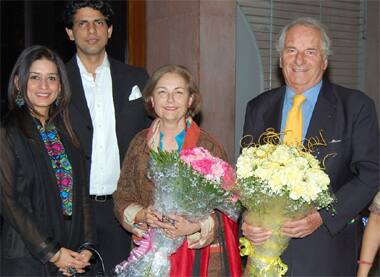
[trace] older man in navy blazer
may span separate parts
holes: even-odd
[[[131,236],[119,224],[113,215],[113,207],[112,194],[116,189],[120,171],[120,166],[128,147],[129,143],[135,134],[147,126],[149,121],[146,115],[140,90],[144,88],[148,75],[144,69],[133,67],[115,60],[108,56],[105,49],[107,43],[112,34],[113,27],[111,19],[113,12],[108,1],[98,0],[74,0],[67,5],[65,12],[66,31],[70,40],[74,41],[78,52],[66,65],[72,91],[72,101],[70,107],[72,125],[78,135],[84,152],[89,181],[89,193],[93,204],[100,251],[103,256],[107,273],[111,276],[115,265],[128,257],[131,244]]]
[[[378,189],[379,183],[379,132],[374,102],[362,92],[342,87],[323,80],[323,74],[327,67],[330,41],[323,26],[317,20],[310,18],[301,18],[293,21],[284,27],[279,40],[280,62],[286,85],[263,93],[250,101],[247,106],[244,128],[244,135],[251,135],[256,139],[268,128],[273,128],[278,132],[284,132],[288,113],[291,108],[294,95],[301,94],[306,98],[302,105],[302,138],[320,137],[321,130],[328,146],[316,147],[313,153],[320,159],[334,152],[336,157],[326,159],[325,166],[331,181],[331,187],[337,199],[335,216],[323,209],[311,213],[303,218],[286,222],[281,229],[283,233],[292,238],[288,247],[282,255],[282,259],[289,267],[287,274],[291,276],[352,276],[356,274],[357,262],[363,227],[359,219],[359,214],[373,198]],[[250,225],[244,222],[242,226],[243,234],[258,246],[270,237],[271,231],[256,225]]]

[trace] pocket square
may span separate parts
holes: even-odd
[[[141,91],[140,90],[138,86],[136,85],[134,86],[133,87],[129,96],[129,101],[135,100],[142,97]]]
[[[339,143],[343,141],[340,139],[333,139],[328,143]]]

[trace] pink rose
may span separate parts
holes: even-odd
[[[192,165],[193,169],[199,172],[203,175],[210,175],[208,174],[212,173],[212,161],[205,159],[201,159],[203,160],[197,160],[193,162],[192,161],[191,167]]]

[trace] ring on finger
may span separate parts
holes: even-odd
[[[67,269],[67,272],[72,275],[76,274],[77,272],[76,268],[71,266],[70,265]]]

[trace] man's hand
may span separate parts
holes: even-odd
[[[319,213],[319,212],[316,211],[302,218],[297,220],[289,221],[285,222],[282,227],[282,232],[283,234],[292,238],[303,238],[311,234],[322,225],[323,221]]]
[[[265,241],[269,239],[272,233],[271,231],[258,226],[250,225],[244,221],[242,225],[242,227],[243,235],[248,239],[255,245],[260,245],[264,243]]]

